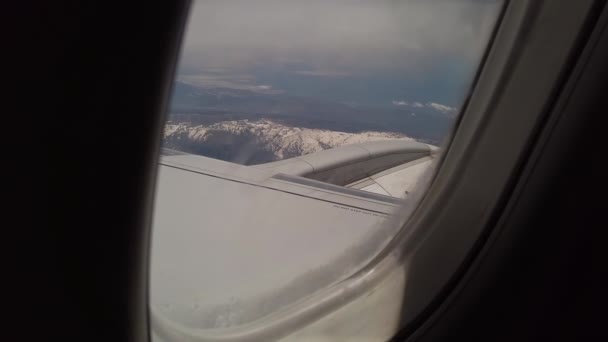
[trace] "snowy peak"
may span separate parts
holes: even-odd
[[[164,134],[164,143],[165,147],[239,163],[244,164],[253,164],[274,161],[312,153],[326,149],[351,144],[373,141],[402,139],[400,140],[415,140],[402,134],[382,132],[368,132],[352,133],[287,126],[268,120],[239,120],[237,121],[224,121],[205,126],[201,125],[195,126],[185,123],[166,123]]]

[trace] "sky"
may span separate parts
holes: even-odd
[[[194,2],[184,40],[178,77],[195,81],[206,86],[230,87],[319,98],[361,105],[392,105],[405,102],[434,102],[452,106],[460,105],[467,93],[501,7],[501,1],[484,0],[222,0],[199,0]]]

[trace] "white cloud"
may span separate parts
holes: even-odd
[[[452,107],[438,103],[434,102],[428,102],[424,104],[420,102],[412,102],[410,103],[403,100],[392,100],[392,104],[396,106],[407,106],[415,108],[429,108],[440,112],[446,114],[452,115],[457,114],[458,108]],[[415,116],[415,112],[411,112],[411,116]]]
[[[431,102],[430,102],[426,104],[427,106],[443,113],[449,113],[457,111],[457,108],[448,106],[442,104]]]
[[[307,76],[324,77],[347,77],[351,75],[350,73],[346,72],[331,70],[299,70],[294,72],[295,74]]]

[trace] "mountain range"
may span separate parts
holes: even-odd
[[[401,133],[367,131],[357,133],[288,126],[265,119],[259,120],[238,120],[217,122],[209,125],[194,125],[187,123],[180,123],[168,122],[165,127],[163,141],[164,147],[181,151],[248,165],[269,162],[298,156],[340,146],[370,141],[401,139],[406,140],[414,140]]]
[[[278,92],[262,87],[230,88],[189,83],[177,80],[174,85],[173,95],[168,118],[171,122],[177,123],[181,122],[196,126],[200,125],[207,126],[226,121],[237,121],[246,120],[253,121],[266,120],[286,126],[351,133],[376,132],[388,132],[400,134],[428,143],[439,145],[448,132],[458,109],[431,102],[425,103],[396,100],[383,106],[372,106],[353,103],[345,103]]]

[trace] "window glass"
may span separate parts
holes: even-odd
[[[381,251],[400,228],[431,175],[433,165],[469,92],[500,10],[500,1],[288,0],[201,0],[193,3],[175,79],[170,108],[162,139],[163,149],[159,170],[152,247],[150,306],[156,320],[188,329],[215,330],[248,325],[306,298],[352,275]]]

